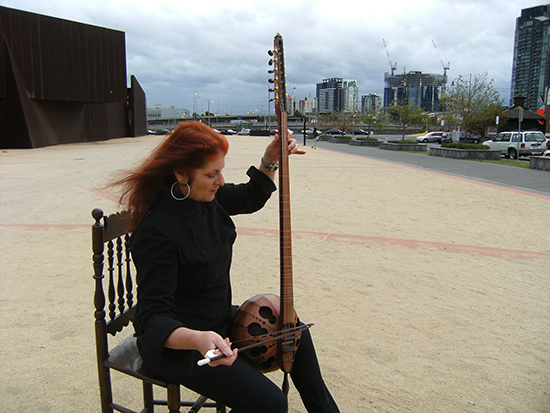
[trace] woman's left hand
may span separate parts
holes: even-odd
[[[264,161],[269,164],[277,164],[279,161],[279,135],[277,132],[274,139],[270,142],[266,148],[264,155]],[[288,151],[289,155],[296,154],[304,154],[307,152],[298,148],[299,146],[296,140],[292,138],[292,134],[289,130],[288,135]]]

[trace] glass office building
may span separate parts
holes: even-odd
[[[446,76],[439,74],[422,73],[421,71],[411,71],[407,73],[395,74],[385,73],[384,107],[388,107],[394,104],[404,105],[409,104],[415,105],[431,113],[442,111],[440,100],[442,98],[446,82]]]
[[[543,105],[546,89],[550,84],[550,4],[521,10],[521,16],[516,19],[511,87],[511,106],[514,96],[521,93],[526,96],[526,108],[535,111]]]
[[[317,97],[318,111],[320,114],[325,113],[332,113],[345,111],[348,112],[357,112],[359,108],[359,88],[356,80],[345,80],[341,78],[330,78],[328,79],[324,79],[322,83],[317,83]]]

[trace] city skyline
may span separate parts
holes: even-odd
[[[449,83],[457,76],[487,72],[505,103],[509,102],[515,22],[522,9],[544,4],[540,1],[514,0],[508,2],[467,0],[459,4],[449,1],[394,2],[391,9],[383,4],[358,5],[349,0],[338,3],[338,7],[327,1],[282,1],[275,5],[251,0],[232,2],[212,1],[206,8],[201,4],[160,0],[154,3],[124,0],[115,3],[101,0],[85,3],[56,0],[45,2],[34,0],[4,0],[3,6],[84,23],[125,31],[128,76],[135,75],[147,94],[147,107],[157,104],[172,105],[192,110],[195,93],[210,104],[212,112],[236,114],[252,111],[266,112],[268,105],[267,50],[272,47],[274,35],[279,31],[284,39],[288,91],[295,94],[296,100],[316,97],[316,84],[327,78],[338,77],[357,80],[360,96],[374,93],[383,96],[384,73],[390,71],[390,59],[397,63],[397,73],[420,71],[424,73],[443,73],[442,61],[450,62]]]

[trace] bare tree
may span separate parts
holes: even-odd
[[[451,85],[447,88],[446,95],[442,100],[443,105],[445,109],[445,115],[448,125],[463,129],[467,132],[480,135],[484,135],[487,128],[495,125],[496,117],[503,115],[502,101],[499,94],[493,86],[493,80],[488,80],[486,71],[484,73],[473,76],[466,77],[460,77],[452,81]]]

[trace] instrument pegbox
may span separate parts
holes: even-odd
[[[269,67],[270,66],[273,66],[274,62],[274,59],[270,59],[268,62]],[[272,57],[274,56],[274,52],[272,50],[268,50],[268,55]],[[275,84],[275,79],[271,78],[267,81],[271,84]],[[274,93],[276,90],[276,88],[269,88],[268,91],[270,93]],[[274,74],[275,72],[274,68],[267,71],[270,74]],[[269,100],[272,101],[275,99],[273,98]]]

